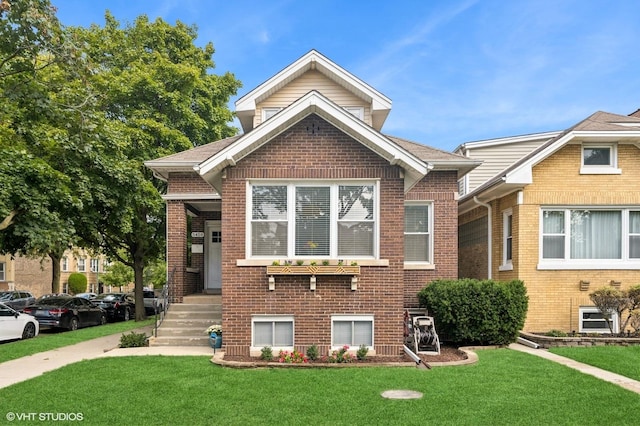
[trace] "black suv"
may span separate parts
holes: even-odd
[[[35,303],[35,298],[30,292],[22,291],[5,291],[0,294],[0,302],[1,302],[17,311],[21,311],[25,307],[31,304]]]

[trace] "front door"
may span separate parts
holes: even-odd
[[[205,226],[206,236],[206,244],[205,253],[206,257],[205,268],[205,291],[208,293],[220,294],[221,290],[221,268],[222,238],[221,225],[220,221],[207,221]]]

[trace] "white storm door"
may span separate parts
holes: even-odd
[[[222,238],[221,225],[220,221],[208,221],[205,226],[206,232],[206,258],[205,271],[206,275],[205,288],[207,290],[221,290],[221,268]]]

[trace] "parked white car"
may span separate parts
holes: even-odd
[[[27,339],[37,336],[39,332],[39,323],[33,316],[19,312],[8,306],[0,302],[0,341],[19,339]]]

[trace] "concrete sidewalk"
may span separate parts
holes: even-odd
[[[561,364],[597,378],[617,385],[636,393],[640,394],[640,382],[615,373],[611,372],[561,356],[552,353],[545,349],[536,349],[517,343],[509,345],[510,349],[531,354]]]
[[[46,372],[54,370],[67,365],[87,359],[116,356],[149,355],[177,355],[182,356],[191,355],[214,356],[214,351],[209,347],[202,346],[182,347],[153,347],[131,348],[118,348],[122,333],[94,339],[76,344],[28,356],[14,360],[0,363],[0,389],[41,375]],[[150,335],[153,327],[145,327],[131,331]]]

